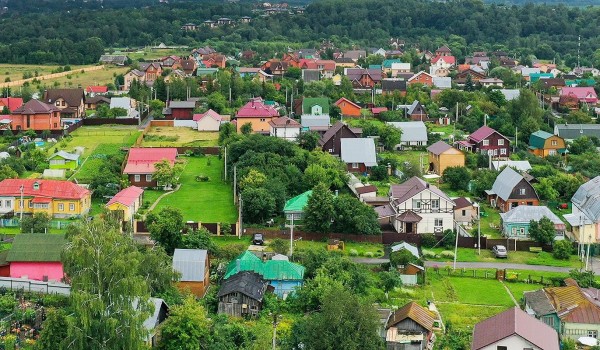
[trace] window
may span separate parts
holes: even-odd
[[[520,228],[519,230],[519,234],[522,235],[526,234],[525,233],[525,229],[524,228]]]
[[[463,209],[461,212],[462,217],[463,216],[466,216],[466,210]]]
[[[542,321],[548,325],[552,327],[554,327],[554,318],[550,316],[544,316],[543,318],[542,316]]]
[[[519,195],[525,195],[526,193],[526,189],[524,188],[520,188],[519,191]]]
[[[512,235],[516,235],[517,231],[517,229],[513,227],[512,230]]]
[[[359,167],[358,163],[352,163],[352,165],[351,165],[353,169],[358,169]]]
[[[69,211],[75,211],[75,205],[74,203],[70,203],[69,206]]]
[[[598,334],[599,333],[595,330],[588,330],[587,332],[587,336],[590,337],[597,338]]]
[[[140,182],[140,175],[135,175],[134,178],[135,183],[136,182]]]
[[[557,141],[556,140],[552,140],[551,143],[552,146],[556,146],[557,145]]]
[[[28,202],[28,207],[31,208],[33,208],[33,204],[31,200]]]
[[[19,206],[22,210],[23,206],[23,200],[19,200]]]
[[[58,211],[64,211],[64,205],[63,203],[59,203],[58,206]]]
[[[439,199],[436,199],[431,201],[431,209],[439,209],[440,205]]]
[[[502,155],[506,155],[507,151],[505,148],[501,148],[503,149],[500,149],[500,154]]]
[[[260,122],[264,122],[267,120],[264,118],[260,118]]]
[[[533,206],[533,202],[527,202],[527,206]]]
[[[2,202],[0,200],[0,209],[2,206]]]
[[[37,182],[36,181],[33,185],[33,189],[35,190],[39,190],[39,188],[40,184]]]
[[[552,149],[550,149],[548,154],[552,156],[556,155],[557,154],[556,150]]]
[[[420,200],[413,199],[413,209],[419,209],[421,208],[421,204]]]
[[[48,209],[49,205],[46,203],[35,203],[34,206],[35,209]]]
[[[152,181],[152,174],[146,174],[146,181],[148,182]]]
[[[66,105],[65,101],[62,101],[61,105],[63,106],[67,106]]]
[[[489,140],[485,139],[483,141],[483,146],[489,146]]]
[[[434,221],[434,225],[435,227],[439,227],[443,226],[443,219],[438,219],[437,217]]]
[[[508,350],[507,346],[497,346],[497,349],[495,350]]]
[[[504,146],[504,139],[498,139],[498,145],[502,146],[503,144]]]
[[[60,106],[60,102],[58,101],[56,101],[55,105],[58,106]]]

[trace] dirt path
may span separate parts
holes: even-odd
[[[515,298],[512,293],[509,289],[505,284],[504,281],[500,281],[501,285],[502,284],[506,291],[509,295],[515,305],[515,306],[519,306],[518,302]]]

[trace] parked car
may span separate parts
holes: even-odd
[[[501,245],[495,245],[494,247],[493,245],[492,251],[495,257],[498,258],[507,258],[507,250],[505,246]]]
[[[263,234],[259,233],[255,233],[253,236],[252,243],[255,245],[264,245],[264,241]]]

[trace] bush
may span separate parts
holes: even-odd
[[[556,241],[554,242],[552,255],[557,259],[564,260],[568,260],[573,250],[572,244],[570,241],[566,240],[562,240],[560,241]]]
[[[374,256],[373,252],[367,252],[363,255],[365,255],[365,257],[370,258],[374,257]]]
[[[223,235],[229,235],[232,233],[232,229],[231,224],[226,223],[222,223],[220,226],[220,233]]]
[[[437,239],[435,235],[430,233],[426,233],[421,235],[421,246],[426,248],[430,248],[434,247],[437,243]]]
[[[286,254],[288,251],[288,243],[284,240],[280,238],[275,238],[269,243],[269,247],[276,253],[281,254]]]
[[[196,176],[196,181],[201,182],[207,182],[209,181],[209,177],[205,175],[200,175]]]
[[[455,255],[454,252],[446,250],[440,253],[440,256],[446,258],[454,258]]]
[[[358,251],[355,249],[350,249],[349,251],[349,255],[354,257],[358,256]]]
[[[428,250],[423,249],[422,252],[422,256],[425,258],[432,259],[437,257],[436,253],[434,251]]]

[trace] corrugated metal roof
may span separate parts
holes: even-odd
[[[524,292],[525,303],[534,311],[536,316],[539,317],[557,312],[543,289],[535,291],[528,291]]]
[[[521,175],[510,167],[506,167],[497,177],[492,187],[492,191],[501,198],[505,201],[509,198],[511,194],[513,189],[520,181],[524,179]]]
[[[200,249],[175,249],[173,257],[173,269],[182,274],[180,281],[191,281],[195,282],[204,281],[205,271],[206,268],[205,263],[208,251]]]
[[[288,212],[302,212],[308,201],[308,200],[312,194],[312,190],[309,190],[286,201],[283,211],[287,213]]]
[[[494,170],[499,170],[506,166],[507,166],[519,171],[524,172],[531,170],[532,168],[529,162],[530,161],[517,161],[510,160],[506,161],[492,161],[492,166]]]
[[[593,179],[581,185],[571,199],[572,203],[584,213],[587,218],[597,223],[600,219],[600,176],[598,176]]]
[[[538,221],[545,217],[549,218],[555,225],[562,225],[562,229],[564,229],[564,222],[547,207],[545,206],[523,206],[518,206],[505,213],[500,213],[503,222],[512,223],[528,223],[532,220]]]
[[[227,279],[243,271],[254,271],[268,281],[303,280],[305,268],[298,264],[287,261],[279,260],[271,260],[264,262],[249,251],[246,251],[229,263],[224,279]],[[238,268],[238,260],[239,262],[239,271]]]
[[[346,163],[363,163],[367,166],[377,166],[376,153],[374,139],[370,138],[344,138],[340,140],[341,142],[341,160]]]
[[[443,141],[440,140],[427,148],[428,151],[436,155],[440,155],[441,154],[447,150],[452,148],[453,147],[449,145]]]
[[[427,142],[427,129],[425,125],[422,121],[416,121],[412,122],[387,122],[388,125],[391,125],[402,130],[401,142]]]
[[[431,332],[433,329],[434,322],[434,318],[431,312],[423,307],[412,301],[401,308],[395,311],[390,317],[387,324],[387,328],[393,327],[405,319],[408,318],[412,320]]]
[[[418,248],[410,244],[405,242],[402,242],[391,246],[391,252],[395,252],[403,250],[407,250],[408,251],[414,256],[417,258],[421,257],[420,256],[418,250]]]

